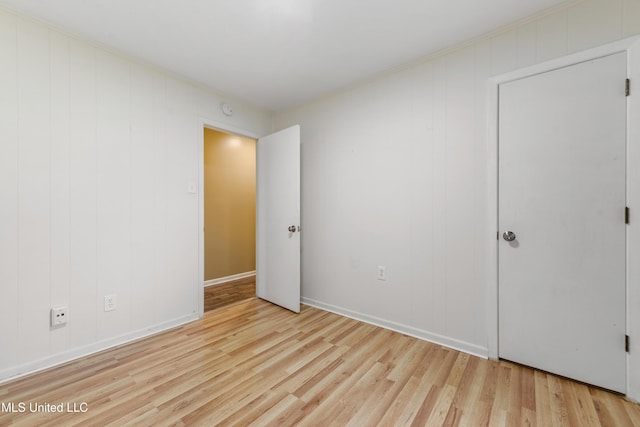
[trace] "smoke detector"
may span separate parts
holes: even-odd
[[[225,115],[229,116],[233,115],[233,106],[227,103],[223,103],[221,107],[222,111]]]

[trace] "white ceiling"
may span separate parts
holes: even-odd
[[[122,51],[206,85],[220,92],[270,110],[278,110],[296,105],[413,61],[432,53],[555,5],[568,2],[564,0],[112,0],[0,0],[0,4],[38,18],[79,36]]]

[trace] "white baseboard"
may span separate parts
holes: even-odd
[[[380,327],[404,334],[419,339],[431,342],[437,344],[479,357],[486,359],[488,358],[488,348],[482,347],[477,345],[454,339],[412,327],[354,311],[343,308],[311,299],[302,297],[301,301],[303,304],[334,313]]]
[[[220,278],[210,280],[204,282],[204,287],[215,285],[232,281],[254,276],[256,275],[256,271],[254,270],[252,271],[246,272]]]
[[[197,315],[191,314],[142,329],[104,340],[60,353],[35,361],[8,368],[0,371],[0,384],[28,375],[60,365],[120,345],[156,334],[163,331],[168,330],[199,319]]]

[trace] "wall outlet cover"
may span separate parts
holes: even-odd
[[[104,300],[104,310],[105,312],[110,311],[112,311],[116,309],[117,301],[117,294],[112,294],[108,295],[105,295]]]
[[[61,307],[55,307],[51,309],[50,313],[51,319],[50,324],[52,327],[61,326],[66,324],[68,320],[68,308],[63,306]]]

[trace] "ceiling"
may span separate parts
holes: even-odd
[[[561,0],[243,0],[0,0],[0,4],[43,20],[67,31],[134,56],[256,106],[274,111],[294,106],[418,59],[439,50],[479,35],[547,8],[568,2]]]

